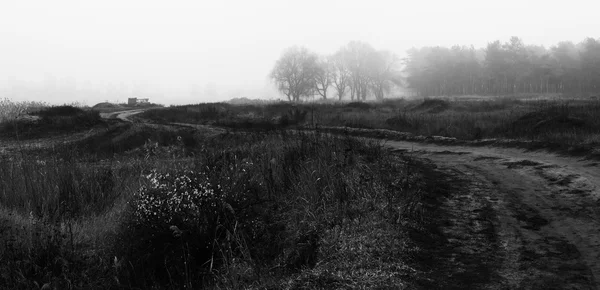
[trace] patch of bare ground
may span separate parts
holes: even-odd
[[[488,195],[487,199],[491,202],[490,207],[496,217],[494,224],[496,228],[496,233],[501,247],[500,256],[499,278],[496,282],[486,286],[487,289],[594,289],[594,276],[589,265],[574,242],[572,233],[564,232],[562,228],[555,228],[556,221],[562,213],[554,212],[548,213],[542,205],[542,201],[549,202],[548,200],[538,200],[536,195],[545,192],[541,189],[537,191],[530,187],[540,184],[528,184],[531,180],[523,179],[518,172],[507,172],[500,174],[496,174],[485,171],[479,166],[466,166],[465,170],[471,170],[473,179],[479,179],[482,184],[488,184],[480,191]],[[569,211],[569,208],[561,208],[562,211]]]
[[[422,170],[428,181],[428,197],[424,199],[427,204],[428,211],[425,226],[427,234],[414,230],[411,237],[423,250],[420,254],[418,262],[428,275],[426,279],[420,279],[418,285],[424,289],[482,289],[488,285],[496,283],[497,277],[496,269],[499,267],[501,251],[494,224],[495,216],[488,202],[483,198],[484,192],[479,183],[471,181],[469,177],[456,170],[449,168],[436,167],[433,163],[424,160],[422,164]]]
[[[63,145],[79,141],[101,133],[108,129],[104,127],[96,127],[89,130],[70,134],[64,134],[56,136],[23,140],[0,139],[0,156],[5,155],[10,155],[29,150],[50,150],[53,148]]]
[[[466,151],[479,151],[479,148],[484,148],[489,146],[493,146],[497,148],[515,148],[524,149],[530,151],[546,151],[551,152],[565,156],[572,156],[583,157],[590,160],[600,160],[600,150],[597,143],[591,144],[569,146],[553,142],[525,139],[490,138],[486,139],[466,140],[458,139],[453,137],[435,136],[428,136],[413,134],[408,132],[404,132],[385,129],[356,128],[344,127],[322,126],[319,130],[330,133],[381,139],[408,142],[415,144],[436,144],[442,146],[461,146]],[[312,129],[307,127],[306,130]]]
[[[432,263],[430,283],[422,283],[423,289],[597,289],[600,275],[600,229],[599,190],[600,172],[589,166],[587,161],[546,153],[507,148],[471,148],[473,153],[468,155],[435,153],[445,151],[464,152],[465,146],[443,146],[410,142],[390,142],[386,144],[396,150],[411,148],[403,153],[422,159],[433,168],[433,184],[437,184],[433,192],[435,208],[429,224],[436,237],[422,243],[430,254]]]

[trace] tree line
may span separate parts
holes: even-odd
[[[276,63],[270,74],[270,78],[274,81],[279,91],[287,97],[289,101],[297,102],[304,98],[317,96],[323,99],[331,98],[330,92],[334,93],[333,97],[340,100],[349,95],[351,100],[366,100],[368,96],[372,96],[376,99],[383,99],[390,91],[393,86],[401,83],[400,69],[401,61],[392,53],[385,50],[376,50],[368,43],[357,41],[352,41],[331,55],[323,56],[311,51],[304,47],[296,46],[286,49]]]
[[[485,49],[476,49],[472,46],[432,47],[414,48],[408,51],[404,69],[408,85],[422,96],[456,95],[477,94],[481,95],[490,94],[497,95],[523,93],[600,93],[600,40],[589,38],[577,44],[565,40],[547,50],[544,46],[525,45],[519,37],[513,37],[507,42],[496,41],[489,43]]]
[[[477,49],[473,46],[433,47],[413,48],[407,51],[407,58],[401,59],[388,50],[377,50],[367,43],[353,40],[333,54],[322,56],[304,47],[296,46],[286,49],[276,63],[270,74],[279,91],[287,97],[289,101],[298,101],[316,96],[325,99],[332,97],[341,100],[347,96],[353,101],[365,100],[369,97],[384,99],[394,86],[402,86],[410,88],[420,96],[467,95],[501,95],[523,93],[557,93],[600,94],[600,39],[588,38],[578,44],[568,41],[563,41],[548,49],[543,46],[527,45],[518,37],[511,37],[508,42],[502,43],[498,40],[490,43],[484,48]]]

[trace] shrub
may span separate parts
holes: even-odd
[[[292,125],[297,125],[304,122],[308,113],[308,111],[300,109],[300,108],[295,107],[293,108],[288,110],[287,114],[282,115],[280,120],[279,123],[282,127],[286,127]]]
[[[209,176],[202,172],[185,170],[171,173],[160,173],[153,171],[146,176],[150,184],[141,187],[130,203],[130,212],[121,239],[126,248],[118,251],[132,267],[121,273],[121,278],[141,287],[150,284],[180,286],[198,285],[202,281],[205,275],[220,267],[224,257],[228,257],[239,248],[234,237],[235,233],[235,212],[230,202],[236,199],[241,199],[245,196],[243,192],[228,192],[218,184],[211,183]]]
[[[30,113],[39,110],[48,106],[48,104],[41,102],[14,102],[8,99],[0,99],[0,123],[5,123],[5,122],[14,120],[21,115]]]
[[[379,192],[389,180],[373,176],[385,156],[380,146],[350,138],[343,138],[311,133],[295,133],[282,131],[278,133],[254,133],[232,134],[207,141],[197,155],[196,166],[193,170],[154,172],[148,173],[148,184],[140,189],[131,202],[119,236],[117,255],[127,267],[120,272],[120,281],[139,287],[146,288],[158,285],[174,287],[198,287],[214,278],[229,280],[242,266],[245,279],[256,279],[255,275],[267,267],[282,273],[294,272],[315,265],[319,261],[321,241],[328,228],[338,225],[349,216],[354,216],[363,211],[363,206],[352,203],[356,201],[373,200],[384,196]],[[400,176],[399,172],[385,169],[381,171]]]

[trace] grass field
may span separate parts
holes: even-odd
[[[163,125],[111,123],[105,130],[91,137],[47,150],[26,151],[0,157],[0,229],[2,245],[0,249],[0,284],[13,289],[33,289],[46,285],[60,289],[96,289],[119,288],[133,289],[203,287],[222,289],[257,288],[314,288],[325,283],[331,287],[343,284],[366,288],[391,286],[405,283],[400,272],[411,270],[408,259],[416,251],[403,234],[400,221],[419,224],[419,174],[412,172],[407,161],[389,153],[376,142],[302,131],[230,132],[223,135],[206,135],[187,129]],[[354,249],[367,245],[376,246],[375,250],[393,253],[386,262]],[[404,258],[406,265],[401,269],[396,267]],[[364,268],[360,275],[354,271],[357,266]],[[371,237],[373,228],[381,233]]]
[[[203,104],[174,107],[144,112],[141,117],[160,121],[210,124],[232,129],[245,129],[250,128],[267,130],[300,125],[312,127],[316,126],[373,129],[384,129],[426,136],[444,136],[466,141],[496,138],[543,142],[567,148],[573,146],[596,147],[600,142],[600,118],[597,113],[600,109],[600,101],[591,99],[545,98],[526,97],[478,98],[447,98],[411,100],[390,100],[374,103],[293,104],[285,103],[276,103],[262,106],[248,105],[235,106],[227,104]]]
[[[96,111],[67,106],[51,107],[36,103],[18,104],[2,102],[1,137],[20,146],[0,157],[0,284],[11,289],[37,289],[45,286],[57,289],[319,289],[340,288],[377,289],[418,288],[420,277],[431,276],[419,257],[425,257],[419,239],[433,235],[426,221],[434,216],[426,201],[438,198],[436,176],[429,176],[424,165],[408,157],[391,153],[375,140],[352,137],[379,133],[375,128],[401,134],[454,137],[466,142],[488,138],[508,138],[598,148],[600,131],[598,100],[461,99],[389,100],[381,103],[275,104],[259,105],[202,104],[149,110],[137,116],[150,122],[131,123],[101,119]],[[94,132],[50,147],[26,148],[27,139],[82,132]],[[169,123],[207,124],[225,129],[220,131],[173,125]],[[338,136],[325,133],[325,128],[340,128]],[[35,121],[17,118],[25,114],[38,117]]]

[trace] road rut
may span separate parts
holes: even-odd
[[[442,231],[459,256],[490,252],[485,256],[494,261],[488,281],[471,286],[478,289],[598,289],[600,277],[600,165],[596,162],[576,159],[539,151],[534,152],[511,148],[448,146],[400,141],[387,141],[385,145],[396,151],[432,162],[441,170],[466,184],[460,193],[447,197],[443,206],[449,218],[445,225],[440,225]],[[477,237],[484,228],[493,230],[494,238],[485,240]],[[485,218],[479,218],[480,213],[485,213]]]

